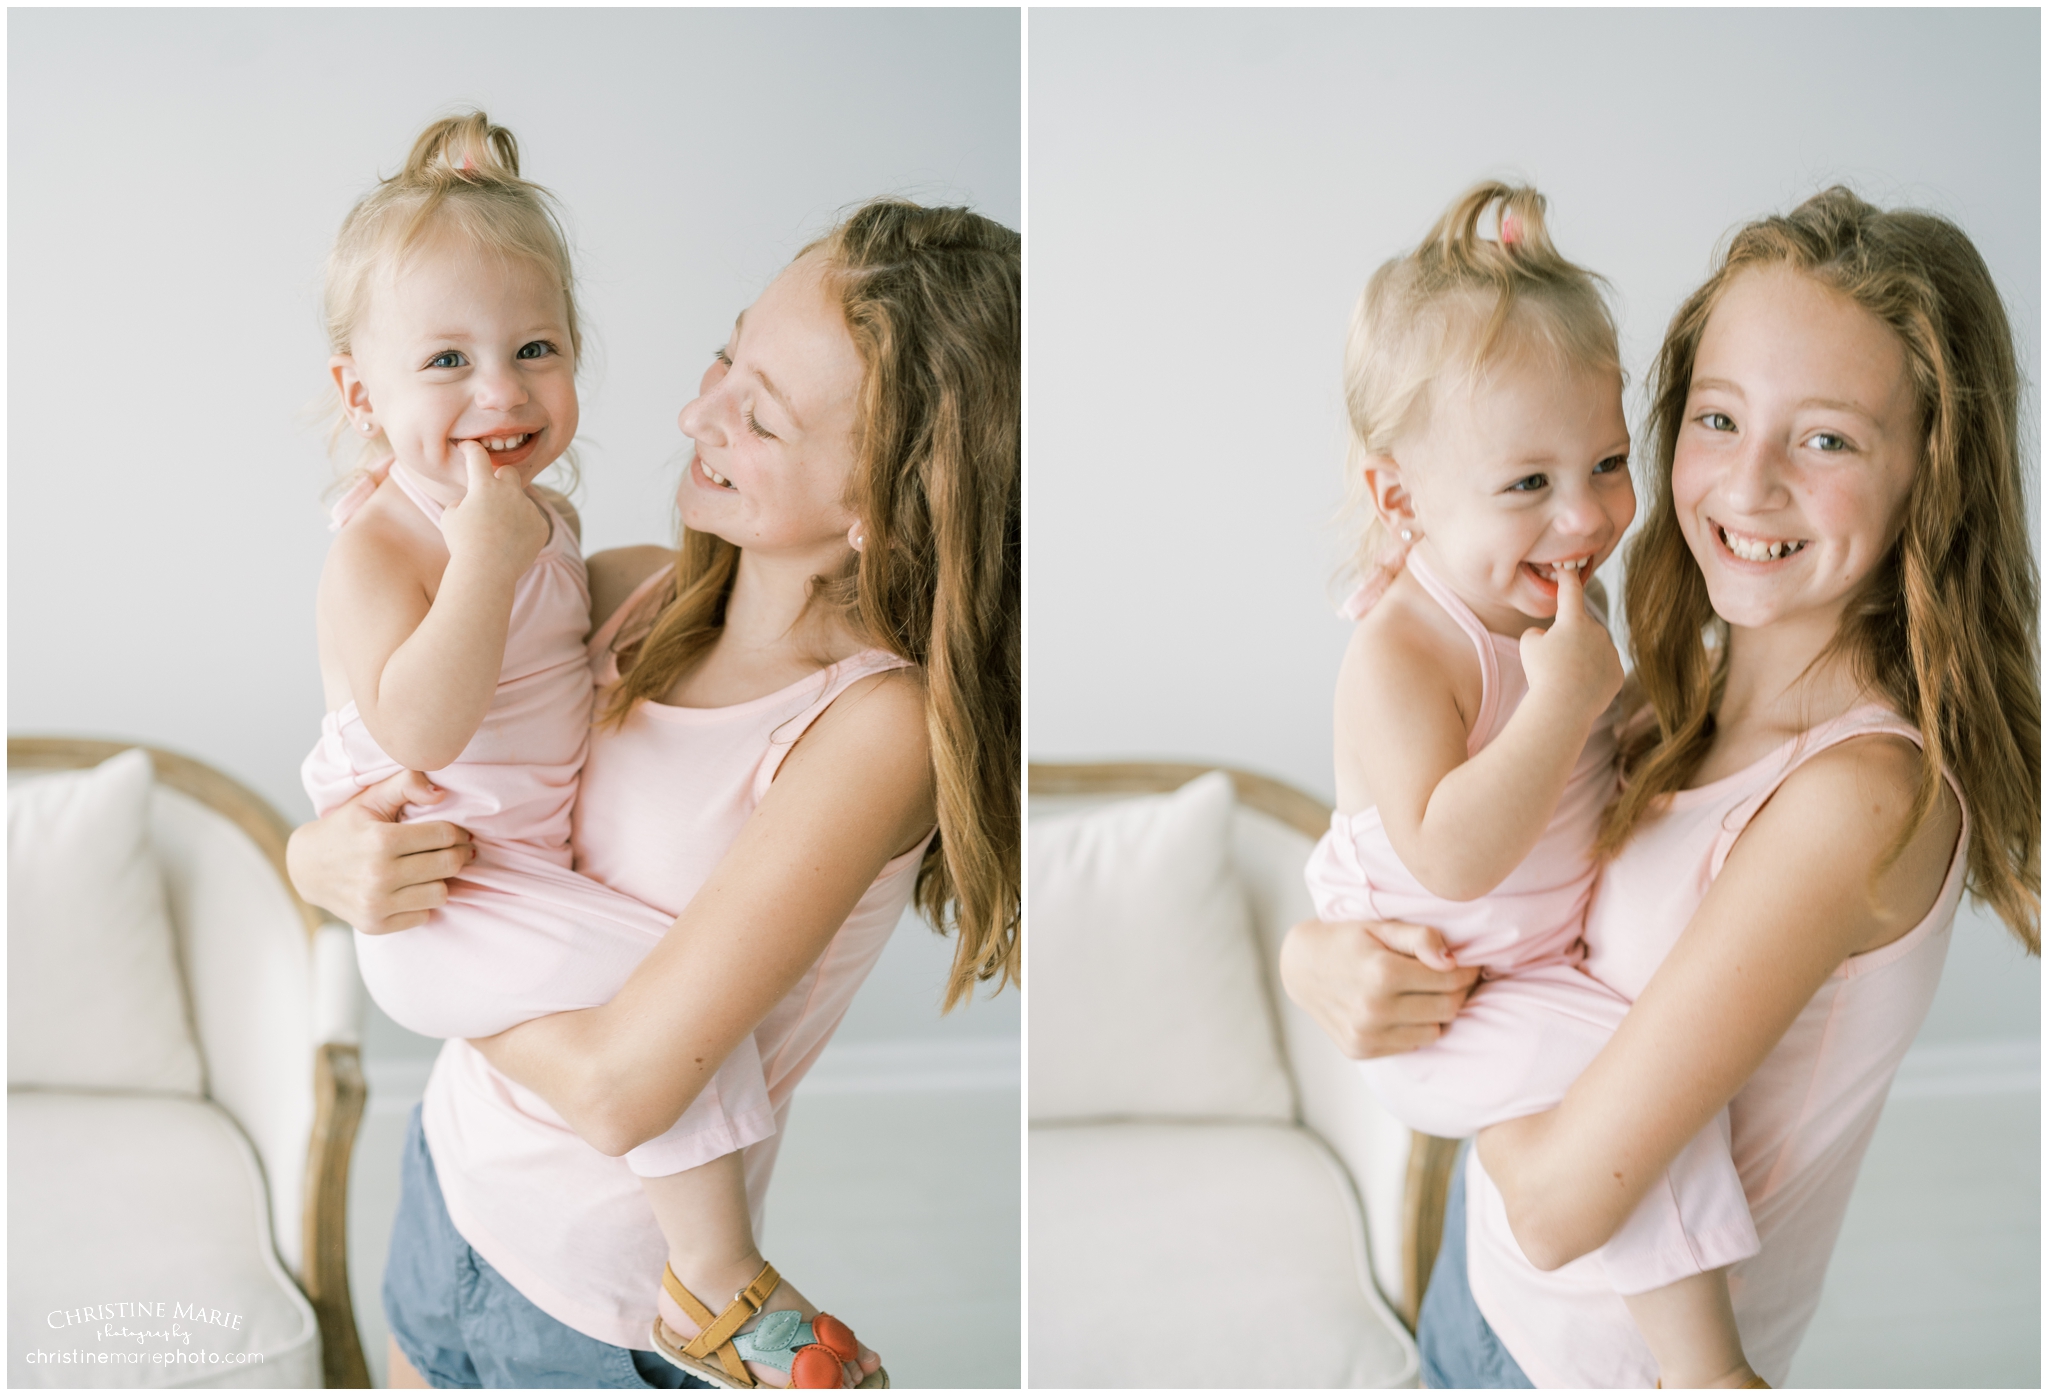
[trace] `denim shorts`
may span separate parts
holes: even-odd
[[[1446,1203],[1442,1242],[1420,1311],[1417,1332],[1423,1386],[1434,1389],[1529,1389],[1533,1386],[1481,1314],[1470,1293],[1467,1269],[1465,1179],[1469,1144],[1461,1152],[1453,1174]]]
[[[423,1135],[420,1106],[415,1105],[410,1118],[401,1162],[401,1195],[382,1286],[383,1307],[393,1339],[423,1379],[436,1388],[584,1388],[629,1389],[708,1387],[655,1353],[615,1346],[584,1335],[539,1310],[466,1243],[451,1223]]]

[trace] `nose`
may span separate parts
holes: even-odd
[[[1598,499],[1587,489],[1559,490],[1552,519],[1553,530],[1562,537],[1576,539],[1591,539],[1599,537],[1608,527],[1609,515]]]
[[[724,376],[716,372],[717,364],[701,378],[698,396],[684,405],[678,416],[680,431],[693,440],[719,446],[727,444],[721,396],[717,388]]]
[[[487,366],[472,379],[474,400],[479,408],[490,411],[509,411],[525,404],[530,396],[519,374],[510,365]]]
[[[1783,475],[1785,456],[1779,444],[1758,433],[1752,435],[1735,454],[1721,492],[1733,508],[1748,513],[1761,513],[1782,503]]]

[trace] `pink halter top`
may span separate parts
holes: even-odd
[[[1323,920],[1388,920],[1435,927],[1458,953],[1459,962],[1499,972],[1574,952],[1598,870],[1591,853],[1602,813],[1613,792],[1616,740],[1611,719],[1596,723],[1548,826],[1529,856],[1489,895],[1469,902],[1449,902],[1430,893],[1399,861],[1376,808],[1332,815],[1331,827],[1312,853],[1304,875]],[[1529,690],[1517,639],[1491,633],[1456,594],[1412,551],[1402,565],[1472,641],[1482,674],[1482,703],[1467,739],[1468,758],[1497,738]],[[1347,614],[1362,615],[1385,589],[1384,579],[1373,578],[1347,604]]]
[[[570,865],[570,812],[587,744],[593,682],[584,645],[590,606],[585,567],[573,533],[552,507],[542,503],[551,524],[548,542],[517,581],[500,679],[485,720],[453,765],[430,774],[447,793],[441,804],[408,808],[406,818],[450,819],[484,840],[514,844],[563,868]],[[302,779],[320,814],[401,768],[375,744],[352,701],[323,719],[321,740],[302,767]],[[387,477],[438,528],[444,509],[405,467],[387,460],[357,481],[332,509],[335,529],[347,522]]]

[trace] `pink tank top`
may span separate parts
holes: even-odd
[[[1478,964],[1495,973],[1574,953],[1597,872],[1592,850],[1600,819],[1613,791],[1616,744],[1611,709],[1592,729],[1550,821],[1532,852],[1490,893],[1473,901],[1455,902],[1436,897],[1407,871],[1396,855],[1376,808],[1332,815],[1331,826],[1312,853],[1304,873],[1320,919],[1400,921],[1436,927],[1464,965]],[[1480,708],[1467,741],[1468,759],[1497,738],[1529,691],[1517,639],[1491,633],[1454,592],[1433,573],[1419,554],[1409,553],[1404,567],[1472,640],[1483,676]]]
[[[435,806],[408,806],[404,818],[447,819],[468,828],[479,840],[498,842],[565,868],[570,864],[570,814],[589,730],[592,678],[584,644],[590,605],[585,567],[573,533],[553,509],[545,504],[551,533],[541,552],[517,580],[500,680],[482,725],[454,763],[431,774],[447,795]],[[302,765],[302,780],[319,814],[401,769],[373,740],[352,701],[323,719],[321,739]],[[444,510],[404,467],[387,460],[363,478],[334,506],[334,527],[340,527],[363,505],[386,474],[437,528]]]
[[[1762,1244],[1759,1254],[1732,1267],[1730,1289],[1747,1356],[1762,1377],[1781,1386],[1815,1308],[1863,1155],[1875,1130],[1890,1083],[1927,1012],[1940,976],[1967,868],[1968,809],[1942,890],[1925,919],[1893,943],[1842,962],[1730,1104],[1732,1151]],[[1919,743],[1918,731],[1881,707],[1865,706],[1815,728],[1742,771],[1672,797],[1669,808],[1644,824],[1607,869],[1587,920],[1585,970],[1633,1001],[1687,927],[1739,835],[1780,784],[1803,762],[1841,741],[1887,733]],[[1500,1196],[1474,1155],[1468,1167],[1468,1253],[1471,1291],[1481,1311],[1533,1383],[1548,1387],[1649,1387],[1658,1369],[1594,1255],[1547,1273],[1530,1266],[1513,1240]]]
[[[545,1103],[495,1070],[463,1040],[450,1040],[441,1052],[426,1089],[423,1124],[452,1221],[467,1241],[539,1308],[579,1331],[618,1346],[646,1348],[667,1249],[637,1179],[623,1160],[604,1156],[560,1124]],[[728,707],[695,710],[642,701],[619,728],[594,732],[577,804],[574,843],[577,869],[674,917],[682,911],[737,837],[798,737],[842,692],[869,675],[909,666],[896,655],[869,649],[764,697]],[[816,962],[760,1023],[753,1034],[779,1126],[799,1082],[823,1050],[908,904],[928,841],[888,862]],[[644,583],[589,642],[589,660],[600,686],[617,680],[614,638],[667,578],[666,569]],[[749,1195],[758,1223],[780,1133],[745,1148]]]

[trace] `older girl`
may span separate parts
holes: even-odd
[[[1738,233],[1719,268],[1674,318],[1654,378],[1655,506],[1627,558],[1631,644],[1647,709],[1623,735],[1624,790],[1604,826],[1610,862],[1588,924],[1588,970],[1636,1000],[1620,1031],[1555,1109],[1485,1131],[1461,1199],[1470,1241],[1445,1246],[1422,1319],[1430,1385],[1648,1386],[1655,1370],[1623,1307],[1585,1256],[1615,1233],[1656,1177],[1724,1104],[1762,1250],[1730,1272],[1734,1308],[1749,1357],[1763,1377],[1781,1383],[1818,1301],[1823,1274],[1887,1088],[1932,999],[1958,898],[1967,885],[2037,952],[2039,851],[2036,571],[2025,529],[2015,355],[2001,303],[1982,259],[1958,228],[1931,214],[1882,211],[1836,188]],[[1298,926],[1282,961],[1288,990],[1353,1052],[1400,1050],[1450,1018],[1466,981],[1399,961],[1367,926]]]
[[[697,445],[681,494],[682,550],[626,549],[591,559],[592,659],[604,692],[575,813],[576,867],[677,919],[608,1006],[536,1020],[479,1043],[450,1041],[430,1080],[385,1284],[399,1378],[418,1370],[439,1384],[633,1386],[661,1376],[648,1341],[704,1379],[742,1385],[761,1377],[730,1340],[777,1309],[775,1272],[752,1259],[695,1285],[660,1285],[666,1248],[622,1154],[667,1131],[736,1048],[755,1043],[778,1122],[908,902],[961,929],[949,1003],[981,981],[1015,976],[1018,874],[1019,260],[1016,236],[969,211],[870,203],[802,255],[738,321],[680,420]],[[461,831],[445,823],[379,824],[409,788],[397,777],[295,836],[293,870],[307,896],[369,928],[415,922],[468,857]],[[745,1150],[746,1189],[757,1211],[773,1164],[774,1136]]]

